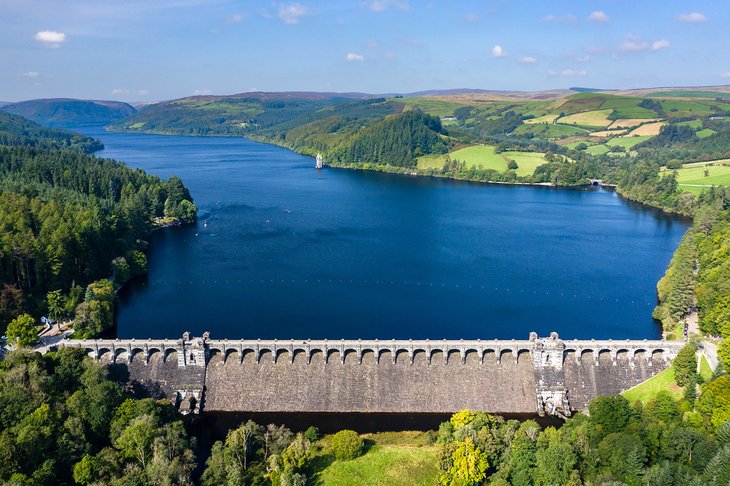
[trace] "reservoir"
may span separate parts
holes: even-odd
[[[197,336],[208,330],[214,338],[339,339],[343,338],[414,339],[526,339],[531,330],[544,335],[555,330],[564,338],[628,339],[660,337],[660,326],[650,317],[656,302],[656,285],[689,223],[628,202],[607,190],[563,190],[541,187],[490,185],[440,179],[332,169],[315,170],[315,159],[284,149],[239,138],[212,138],[113,133],[91,127],[81,131],[101,139],[107,148],[97,154],[162,177],[179,176],[190,190],[199,210],[198,224],[155,231],[150,239],[148,277],[129,283],[120,294],[117,309],[117,337],[175,338],[187,329]]]

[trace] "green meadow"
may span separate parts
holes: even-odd
[[[700,162],[685,164],[681,169],[677,170],[677,178],[680,188],[688,192],[698,194],[705,188],[713,185],[720,186],[730,186],[730,160],[722,160],[724,161]],[[665,174],[670,173],[670,170],[664,170]],[[704,174],[707,170],[707,175]]]
[[[509,151],[498,154],[494,146],[486,145],[473,145],[450,152],[448,155],[444,154],[422,156],[418,160],[418,169],[425,169],[433,168],[438,169],[442,168],[446,159],[464,161],[468,166],[481,167],[485,169],[491,169],[500,172],[505,171],[510,160],[514,160],[519,165],[515,172],[520,176],[532,175],[536,167],[547,162],[543,153],[518,151]]]
[[[628,390],[622,394],[629,402],[633,403],[639,401],[645,403],[655,397],[659,392],[668,391],[678,401],[683,395],[683,389],[677,385],[675,381],[674,372],[673,368],[668,368],[641,384]]]
[[[347,461],[336,461],[326,453],[327,436],[322,440],[323,446],[313,461],[313,467],[316,471],[308,484],[323,486],[389,486],[395,484],[405,486],[417,486],[437,483],[439,472],[438,463],[439,447],[431,444],[428,433],[418,432],[393,432],[364,436],[367,449],[363,456]]]

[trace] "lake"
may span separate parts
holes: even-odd
[[[328,338],[526,339],[531,330],[544,335],[556,330],[564,338],[658,338],[661,327],[650,317],[656,302],[656,285],[689,223],[631,203],[606,190],[558,190],[554,188],[490,185],[431,178],[331,169],[315,170],[314,159],[277,147],[238,138],[213,138],[111,133],[93,127],[80,130],[101,139],[107,147],[97,155],[113,158],[161,177],[180,176],[188,187],[200,211],[198,224],[156,231],[150,238],[149,275],[123,288],[117,306],[117,337],[178,338],[186,329],[197,335],[207,330],[215,338]]]

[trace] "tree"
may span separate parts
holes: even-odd
[[[22,313],[24,306],[23,292],[19,288],[9,284],[4,284],[0,289],[0,332],[5,332],[8,323]]]
[[[152,446],[157,435],[159,426],[158,420],[154,417],[150,415],[143,415],[132,420],[114,443],[114,446],[119,449],[123,457],[136,460],[142,468],[146,467],[152,454]]]
[[[568,442],[562,440],[559,431],[552,427],[548,427],[540,435],[537,442],[535,483],[538,485],[562,485],[568,483],[574,468],[577,462],[577,457],[574,450]]]
[[[698,409],[704,416],[709,418],[713,426],[719,427],[730,419],[730,375],[723,375],[706,385],[703,390],[698,403]]]
[[[54,320],[59,320],[63,316],[65,307],[65,300],[62,294],[60,289],[56,289],[58,290],[51,291],[47,293],[46,301],[47,301],[49,317]]]
[[[696,352],[696,348],[688,343],[679,352],[672,362],[672,367],[675,374],[675,380],[678,385],[683,387],[688,383],[690,376],[696,374],[697,365]]]
[[[349,430],[343,430],[336,433],[332,438],[330,444],[331,451],[337,460],[352,460],[362,455],[364,444],[362,439],[355,431]]]
[[[439,483],[443,485],[455,485],[466,486],[480,484],[486,477],[486,472],[489,467],[488,461],[486,455],[475,446],[471,438],[467,438],[462,441],[455,443],[455,447],[451,455],[451,467],[439,477]]]
[[[12,342],[21,347],[30,346],[36,343],[38,339],[36,323],[35,319],[28,314],[22,314],[10,322],[7,329],[7,335],[10,342]]]

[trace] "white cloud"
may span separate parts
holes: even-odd
[[[507,52],[503,49],[501,45],[497,44],[492,49],[492,54],[495,58],[499,58],[507,56]]]
[[[649,51],[658,51],[670,47],[670,42],[665,39],[659,39],[650,43],[636,36],[628,36],[624,42],[619,45],[618,49],[612,57],[617,58],[621,55]]]
[[[550,14],[545,16],[540,19],[543,22],[556,22],[563,21],[572,22],[577,20],[575,15],[571,14],[559,15],[554,15]]]
[[[230,16],[226,18],[226,23],[232,24],[235,23],[239,23],[243,21],[247,15],[238,13],[236,14],[230,15]]]
[[[34,39],[42,43],[48,47],[53,48],[57,48],[66,41],[66,34],[59,32],[45,30],[37,32],[34,36]]]
[[[519,60],[520,63],[525,64],[533,64],[537,62],[537,60],[535,57],[529,56],[524,56],[519,59]]]
[[[594,11],[588,16],[588,20],[594,22],[605,23],[610,21],[610,17],[603,11]]]
[[[576,77],[584,77],[588,75],[587,71],[583,69],[579,70],[573,69],[567,68],[569,69],[564,69],[560,71],[550,70],[547,71],[547,74],[550,76]]]
[[[346,62],[359,62],[364,60],[364,56],[360,55],[361,54],[354,53],[350,52],[352,53],[348,53],[345,57]]]
[[[20,76],[30,78],[35,78],[41,75],[40,74],[40,73],[36,71],[29,71],[27,72],[21,73]]]
[[[707,19],[705,15],[699,12],[693,12],[689,13],[684,13],[677,16],[678,20],[689,23],[703,23],[707,21]]]
[[[310,14],[309,9],[305,6],[301,4],[297,3],[285,5],[280,5],[278,11],[278,17],[284,22],[288,24],[295,24],[299,22],[301,18]]]
[[[720,77],[726,78],[730,78],[730,71],[727,71],[720,74]]]
[[[398,9],[403,11],[408,10],[410,6],[408,0],[370,0],[365,2],[366,7],[375,12],[382,12],[387,10],[391,7],[394,7]]]
[[[138,92],[139,95],[144,96],[148,96],[150,94],[149,90],[145,89],[140,89]]]
[[[116,88],[114,89],[112,89],[111,94],[114,95],[125,95],[130,93],[130,89]]]
[[[659,39],[661,40],[657,40],[652,43],[652,50],[656,51],[661,49],[668,48],[670,45],[669,41],[668,41],[664,39]]]
[[[193,90],[193,96],[199,96],[210,95],[212,94],[212,90],[210,89],[197,89]]]

